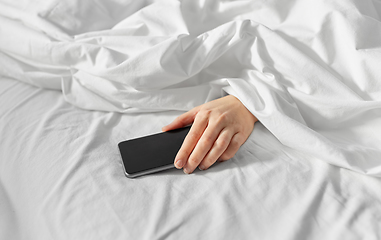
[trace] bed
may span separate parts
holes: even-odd
[[[0,239],[370,239],[381,239],[381,21],[381,2],[376,0],[356,1],[190,1],[78,1],[20,1],[1,0],[0,8]],[[186,175],[180,170],[173,169],[132,179],[125,177],[117,145],[121,141],[160,132],[162,127],[185,111],[226,94],[234,95],[259,119],[251,135],[231,160],[213,165],[210,169]]]

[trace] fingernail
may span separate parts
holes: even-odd
[[[182,164],[182,160],[178,159],[180,160],[176,160],[175,163],[175,167],[179,169],[183,166],[181,166]]]
[[[206,169],[205,166],[202,165],[198,167],[200,171],[201,170],[202,171]]]
[[[190,174],[190,170],[188,168],[184,168],[183,171],[185,174]]]

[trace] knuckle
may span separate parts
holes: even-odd
[[[222,139],[218,139],[217,143],[216,141],[217,148],[223,148],[229,144],[228,140],[225,138],[220,138]]]
[[[235,155],[235,154],[233,151],[232,153],[228,153],[227,156],[228,159],[230,159],[234,157]]]
[[[225,152],[221,157],[221,159],[225,161],[230,159],[234,157],[235,153],[233,152]]]
[[[201,109],[198,115],[200,115],[200,117],[207,118],[211,115],[212,112],[213,111],[207,108],[202,108],[204,109]]]
[[[182,118],[178,120],[181,125],[185,125],[184,126],[188,124],[188,123],[187,119]]]
[[[221,155],[220,159],[221,161],[225,161],[229,159],[225,153]]]
[[[181,116],[176,117],[174,121],[175,122],[177,122],[181,124],[186,124],[187,122],[187,118],[183,115],[179,115]]]
[[[213,141],[213,139],[209,136],[204,136],[201,143],[202,146],[209,145],[211,145]]]
[[[205,170],[209,168],[213,163],[213,162],[208,161],[204,161],[198,166],[202,169],[200,170]]]
[[[237,139],[232,139],[231,143],[230,143],[233,149],[239,149],[239,148],[241,145],[239,140]]]
[[[203,160],[201,163],[201,164],[209,166],[216,161],[215,157],[211,155],[208,154]]]
[[[222,113],[217,119],[217,124],[222,124],[228,122],[229,117],[226,113]]]
[[[191,134],[190,132],[187,136],[188,139],[192,141],[197,141],[198,139],[198,134],[197,134],[193,132]]]
[[[189,156],[190,152],[189,150],[184,149],[180,149],[177,155],[177,158],[183,158],[187,156]]]
[[[189,158],[188,162],[190,163],[188,164],[194,165],[198,165],[199,164],[199,160],[198,159],[193,157],[194,158]]]
[[[244,132],[244,126],[240,124],[236,124],[238,125],[235,125],[235,128],[236,132],[241,133],[239,132]]]

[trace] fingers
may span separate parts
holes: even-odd
[[[199,110],[199,107],[197,107],[177,117],[173,122],[168,125],[163,127],[162,130],[164,132],[179,128],[181,128],[191,124],[194,120]]]
[[[207,154],[209,152],[221,131],[222,130],[219,130],[224,128],[220,125],[216,124],[209,124],[202,135],[189,157],[185,165],[184,166],[184,171],[185,173],[189,173],[193,172],[196,167],[197,167]]]
[[[174,163],[176,168],[180,169],[185,165],[188,160],[188,158],[191,154],[197,143],[203,134],[208,124],[208,116],[204,115],[197,115],[194,122],[183,143],[175,158],[175,163]]]
[[[224,128],[214,142],[211,147],[207,147],[210,145],[202,142],[202,136],[199,142],[191,155],[188,160],[188,161],[184,167],[184,172],[189,174],[193,172],[198,165],[200,170],[206,170],[218,160],[221,161],[225,161],[231,159],[239,149],[242,144],[244,143],[245,139],[240,133],[234,133],[234,131]],[[207,149],[205,153],[202,149],[197,146],[203,146],[203,148]],[[200,149],[200,152],[195,151]]]
[[[197,166],[201,169],[208,169],[216,160],[223,161],[232,158],[246,140],[253,130],[256,119],[239,100],[231,96],[226,96],[201,105],[188,112],[181,115],[168,125],[162,128],[163,132],[187,126],[193,124],[182,145],[175,158],[175,166],[180,169],[183,168],[185,173],[192,173]]]
[[[220,155],[219,160],[220,161],[225,161],[231,159],[239,149],[241,145],[245,142],[245,138],[240,133],[236,133],[231,140],[229,145],[225,151]]]
[[[225,129],[221,131],[221,132],[214,144],[208,153],[199,165],[199,169],[201,170],[205,170],[215,163],[218,158],[223,154],[228,147],[231,141],[233,134],[234,133],[230,131]]]

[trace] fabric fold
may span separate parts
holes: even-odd
[[[76,19],[80,27],[76,28],[69,21],[58,25],[56,20],[62,12],[55,14],[53,10],[72,9],[69,5],[58,8],[53,4],[43,11],[50,14],[41,15],[38,10],[31,12],[25,17],[20,7],[1,4],[12,10],[7,13],[1,10],[0,35],[0,62],[7,67],[0,70],[0,74],[42,87],[62,90],[65,100],[83,109],[122,112],[152,112],[166,110],[178,110],[185,111],[223,95],[224,91],[237,97],[282,144],[332,164],[369,175],[381,177],[381,137],[375,132],[381,132],[381,89],[379,68],[381,61],[381,36],[376,34],[369,38],[358,33],[369,33],[381,26],[379,19],[370,18],[371,8],[358,10],[354,1],[343,3],[323,3],[316,1],[307,6],[300,1],[292,1],[286,4],[279,1],[274,5],[264,2],[262,6],[244,1],[228,3],[221,1],[213,1],[207,4],[197,4],[187,0],[181,1],[151,1],[137,6],[122,19],[112,18],[89,23],[86,14]],[[101,5],[95,7],[105,14],[110,10]],[[34,19],[30,24],[26,24],[26,19]]]

